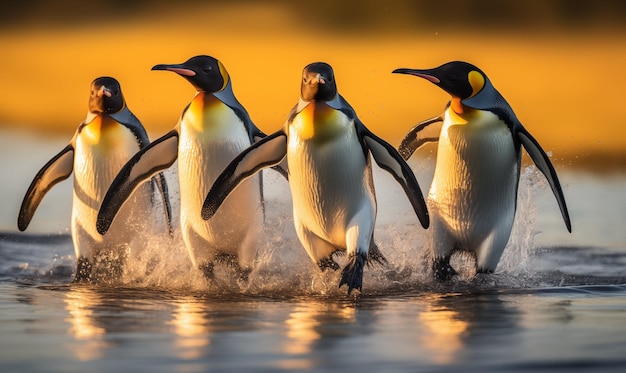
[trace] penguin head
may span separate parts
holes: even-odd
[[[191,58],[185,62],[180,64],[161,64],[153,66],[151,70],[160,70],[173,71],[186,79],[199,91],[214,93],[223,90],[227,85],[229,81],[229,75],[221,62],[210,56],[200,55]]]
[[[331,101],[337,94],[337,88],[332,67],[328,64],[323,62],[317,62],[307,65],[303,70],[301,88],[301,96],[304,101],[312,101],[316,100],[321,101]]]
[[[115,79],[111,77],[98,77],[91,83],[89,103],[89,112],[96,114],[103,114],[101,113],[111,114],[116,113],[123,109],[125,105],[124,99],[119,82]]]
[[[462,103],[466,100],[478,95],[487,86],[489,81],[486,75],[477,67],[469,63],[461,61],[452,61],[432,69],[412,69],[402,68],[394,70],[392,73],[397,73],[417,76],[425,79],[438,86],[451,95],[453,99]]]

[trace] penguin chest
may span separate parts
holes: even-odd
[[[440,135],[435,173],[429,194],[430,203],[436,210],[439,216],[450,228],[461,236],[481,236],[489,233],[501,218],[514,212],[515,195],[517,190],[518,162],[512,135],[507,125],[494,114],[486,111],[470,110],[462,116],[449,109],[445,112],[443,128]]]
[[[289,135],[287,155],[289,170],[289,181],[292,193],[294,214],[299,222],[318,235],[332,242],[342,242],[345,238],[345,228],[348,221],[366,204],[374,211],[375,203],[368,179],[371,171],[361,148],[353,121],[344,114],[323,104],[311,103],[293,119],[289,127]]]
[[[97,116],[94,120],[82,128],[75,141],[74,176],[74,197],[72,217],[74,224],[78,224],[93,237],[101,237],[95,230],[95,220],[103,198],[111,183],[122,167],[139,149],[138,141],[132,131],[107,116]],[[126,224],[125,211],[135,210],[133,206],[124,208],[117,220],[121,221],[121,225]]]
[[[199,93],[192,102],[182,118],[181,123],[179,146],[179,171],[181,179],[181,186],[186,184],[195,185],[200,182],[203,187],[199,194],[207,193],[206,185],[211,186],[216,178],[235,156],[245,149],[250,146],[250,140],[242,122],[235,112],[212,95]]]
[[[201,207],[205,197],[214,182],[226,166],[241,152],[250,146],[250,139],[242,121],[233,110],[211,95],[199,93],[192,102],[182,118],[180,129],[178,164],[179,181],[183,219],[198,221],[203,227],[207,223],[200,218]],[[223,206],[221,214],[232,210],[249,211],[250,206],[260,205],[259,186],[252,181],[259,178],[252,178],[245,181],[234,191],[232,196],[224,204],[234,204],[238,206]],[[212,221],[218,221],[220,216],[216,216]]]
[[[76,139],[76,151],[74,163],[75,191],[81,201],[97,211],[102,200],[110,184],[124,164],[139,150],[138,140],[134,134],[126,127],[118,123],[108,116],[97,116],[94,120],[82,128]]]

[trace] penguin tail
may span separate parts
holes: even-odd
[[[345,284],[348,286],[348,296],[353,289],[357,289],[361,292],[362,288],[363,272],[364,266],[367,261],[367,256],[360,253],[355,254],[351,255],[349,263],[345,266],[342,272],[342,277],[339,284],[339,288]]]

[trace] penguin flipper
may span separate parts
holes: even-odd
[[[131,158],[122,168],[111,184],[106,194],[99,210],[96,223],[99,234],[105,234],[108,230],[118,212],[124,203],[138,186],[138,185],[158,172],[168,168],[176,161],[178,154],[178,147],[179,135],[177,130],[173,130],[142,149]]]
[[[227,167],[222,172],[216,180],[207,195],[203,204],[201,213],[204,220],[207,220],[213,216],[223,202],[234,189],[244,180],[252,176],[263,168],[274,166],[280,163],[286,155],[287,151],[287,135],[282,129],[270,135],[255,143],[235,157]]]
[[[366,127],[361,124],[359,126],[360,137],[367,147],[378,165],[383,169],[390,173],[402,187],[411,203],[423,227],[427,229],[430,223],[427,207],[421,190],[413,172],[395,148],[388,143],[372,133]]]
[[[440,126],[436,126],[436,133],[431,134],[425,132],[425,129],[434,123],[443,122],[443,118],[440,116],[430,118],[419,123],[409,130],[403,139],[398,149],[400,154],[404,160],[408,160],[417,149],[430,142],[437,142],[439,138]]]
[[[520,124],[516,132],[521,143],[530,156],[533,161],[546,178],[558,203],[565,224],[569,232],[571,233],[571,223],[568,211],[562,189],[555,170],[548,156],[533,136],[524,128]]]
[[[28,189],[23,200],[18,216],[18,229],[22,231],[26,230],[38,206],[45,195],[53,186],[69,177],[73,171],[74,154],[75,150],[72,144],[69,144],[44,165],[35,176]]]
[[[153,178],[159,190],[162,201],[167,224],[168,228],[168,232],[171,237],[173,236],[173,230],[172,219],[171,204],[169,198],[169,192],[167,182],[164,174],[161,171],[158,175],[158,179],[155,177]]]
[[[279,164],[272,167],[270,168],[275,171],[282,175],[288,182],[289,179],[287,161],[285,157]]]
[[[130,129],[137,139],[140,149],[144,148],[150,143],[148,135],[145,129],[137,117],[125,106],[123,109],[116,113],[109,114],[113,119]],[[173,236],[172,216],[167,183],[164,174],[160,172],[157,176],[153,177],[153,191],[155,186],[159,191],[162,201],[169,235]]]

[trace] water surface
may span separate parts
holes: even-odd
[[[479,371],[621,372],[626,364],[626,234],[622,228],[626,213],[626,175],[619,172],[599,175],[559,166],[575,232],[566,232],[554,198],[542,177],[534,167],[524,166],[520,189],[519,208],[511,240],[495,275],[473,276],[470,260],[459,256],[453,260],[462,273],[447,285],[432,281],[423,257],[429,234],[421,228],[400,188],[388,175],[378,170],[374,173],[379,202],[376,237],[390,264],[366,268],[363,292],[347,296],[345,289],[337,289],[339,273],[321,273],[313,266],[299,244],[292,226],[287,185],[276,174],[266,174],[268,218],[257,262],[247,284],[232,280],[232,273],[222,267],[215,282],[209,283],[192,269],[180,241],[146,236],[153,244],[147,254],[132,259],[120,283],[91,285],[71,283],[75,260],[68,229],[72,182],[61,183],[44,199],[27,232],[18,233],[14,223],[24,190],[38,169],[67,139],[39,138],[30,134],[4,132],[1,141],[9,156],[0,157],[0,165],[11,178],[0,184],[0,193],[4,196],[0,221],[0,363],[1,371],[40,372],[124,371],[171,372],[312,370],[319,371],[367,371],[417,372]],[[411,161],[424,190],[432,174],[432,158]],[[36,153],[17,145],[26,143],[36,146]],[[172,181],[175,170],[167,174]]]

